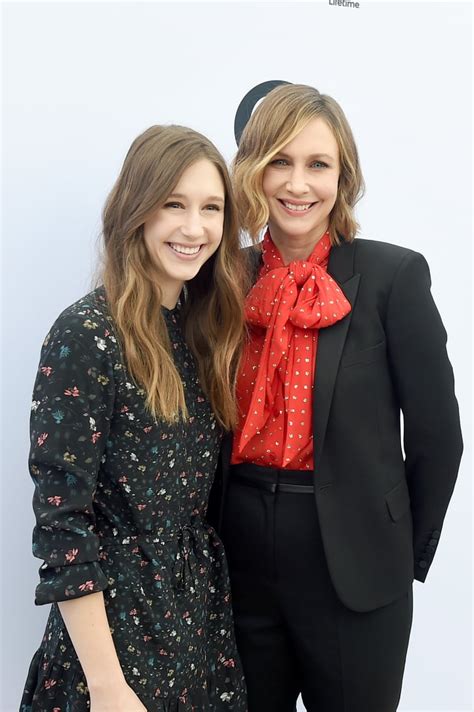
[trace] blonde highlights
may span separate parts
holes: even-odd
[[[134,380],[144,391],[147,405],[153,416],[171,422],[188,417],[183,384],[173,360],[170,341],[162,309],[161,296],[156,270],[144,242],[144,224],[166,200],[187,168],[200,159],[207,159],[217,168],[224,184],[225,196],[223,236],[218,249],[205,263],[195,278],[186,283],[187,296],[182,311],[185,338],[196,359],[202,388],[210,401],[218,422],[228,430],[236,423],[235,380],[244,326],[243,299],[247,285],[238,236],[235,201],[225,161],[211,142],[202,135],[188,128],[179,126],[153,126],[136,138],[129,149],[119,176],[104,206],[103,215],[104,264],[101,275],[110,309],[116,325],[126,364]]]
[[[353,241],[359,227],[354,215],[354,206],[364,193],[364,183],[355,142],[350,126],[340,106],[332,97],[320,94],[318,90],[307,85],[287,84],[273,89],[255,110],[242,133],[238,151],[233,162],[233,178],[242,226],[255,241],[261,229],[268,223],[269,215],[268,205],[262,189],[264,171],[269,162],[313,119],[320,117],[328,124],[338,144],[340,169],[337,199],[330,216],[329,230],[332,244],[338,244],[340,240]]]

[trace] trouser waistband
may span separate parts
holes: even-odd
[[[273,468],[256,465],[252,463],[243,463],[230,466],[230,483],[235,482],[240,484],[274,493],[278,492],[296,494],[309,494],[314,493],[313,471],[299,470],[291,470],[280,468]]]

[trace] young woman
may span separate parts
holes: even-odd
[[[249,712],[292,712],[300,692],[308,712],[393,712],[398,704],[411,623],[413,578],[424,581],[433,558],[458,469],[462,445],[452,371],[445,348],[446,334],[430,293],[429,269],[423,257],[414,251],[381,242],[355,239],[357,225],[353,210],[363,185],[356,146],[348,122],[336,101],[304,85],[285,85],[272,90],[253,113],[244,131],[234,165],[234,178],[244,226],[254,238],[267,226],[262,243],[249,249],[254,265],[254,285],[247,298],[246,315],[249,332],[237,386],[241,416],[232,441],[226,441],[215,495],[221,506],[221,526],[231,574],[237,641],[248,686]],[[404,420],[404,453],[401,446],[400,411]]]
[[[241,666],[235,648],[227,570],[222,544],[204,518],[223,430],[235,424],[233,378],[239,354],[243,324],[241,296],[245,280],[241,270],[234,201],[225,162],[207,138],[187,128],[152,126],[134,141],[102,214],[105,255],[103,285],[65,310],[55,322],[43,346],[32,406],[30,471],[35,483],[34,554],[44,560],[35,603],[53,604],[43,641],[31,664],[20,712],[218,712],[247,710]]]

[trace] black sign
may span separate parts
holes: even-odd
[[[240,103],[235,116],[234,127],[234,133],[237,146],[239,144],[242,133],[248,121],[257,102],[262,98],[268,94],[271,90],[280,85],[291,84],[282,80],[269,80],[257,85],[246,94]]]

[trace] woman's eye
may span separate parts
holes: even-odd
[[[287,161],[284,159],[275,159],[271,161],[271,165],[276,166],[283,166],[287,165]]]
[[[206,208],[207,210],[219,212],[221,210],[220,206],[215,204],[213,204],[206,206]]]
[[[182,208],[183,206],[181,203],[177,202],[167,202],[169,203],[165,203],[164,207],[167,208]]]
[[[320,168],[324,168],[328,167],[328,164],[327,164],[322,161],[314,161],[312,164],[313,167]]]

